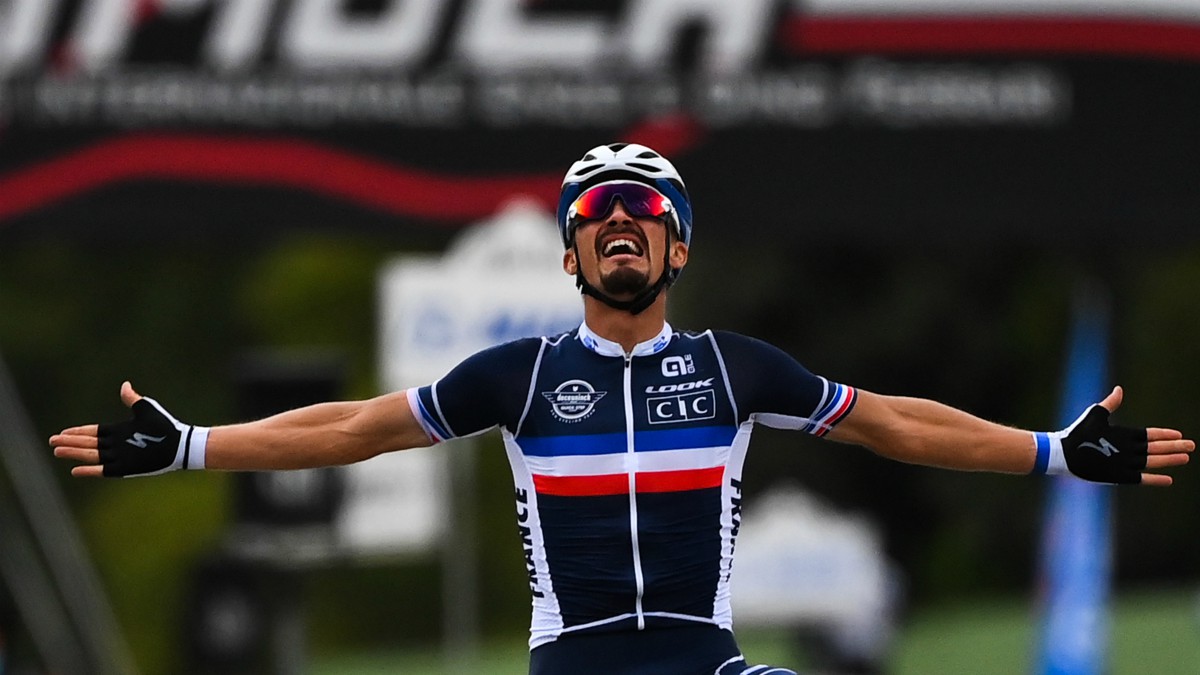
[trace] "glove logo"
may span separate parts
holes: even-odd
[[[1106,457],[1110,457],[1120,451],[1105,438],[1101,437],[1099,440],[1099,445],[1088,442],[1083,442],[1078,446],[1081,448],[1091,448],[1101,453]]]
[[[135,432],[132,437],[126,440],[127,443],[141,449],[145,449],[148,445],[147,441],[155,443],[161,442],[166,436],[155,437],[139,432]]]

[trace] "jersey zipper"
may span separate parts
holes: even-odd
[[[624,357],[624,366],[623,387],[626,424],[627,454],[627,466],[629,486],[630,520],[630,531],[636,589],[635,609],[639,630],[645,629],[645,619],[642,603],[644,591],[644,581],[640,557],[638,530],[638,514],[636,498],[636,473],[637,465],[634,440],[634,421],[631,377],[632,355],[627,353]]]

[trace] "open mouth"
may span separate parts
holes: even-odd
[[[640,242],[634,237],[627,235],[617,235],[604,242],[601,251],[603,257],[608,258],[623,255],[628,255],[640,257],[644,254],[644,249]]]

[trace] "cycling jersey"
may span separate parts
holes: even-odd
[[[676,332],[666,323],[659,334],[626,354],[620,345],[596,335],[586,325],[556,337],[523,339],[494,347],[470,357],[437,382],[408,392],[409,405],[434,442],[500,428],[514,478],[518,522],[533,600],[530,646],[535,648],[568,634],[704,624],[732,629],[729,583],[740,520],[742,466],[754,423],[824,435],[849,413],[857,399],[855,390],[814,375],[781,350],[757,340],[729,332]]]

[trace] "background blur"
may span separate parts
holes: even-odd
[[[1200,432],[1200,299],[1200,0],[1081,2],[757,0],[724,3],[695,0],[9,0],[0,3],[0,350],[39,441],[67,425],[121,417],[117,387],[126,378],[184,420],[211,425],[252,416],[246,364],[263,354],[316,354],[318,393],[357,398],[379,394],[376,275],[395,255],[442,252],[463,227],[487,218],[517,194],[552,208],[563,170],[590,146],[619,140],[647,143],[672,158],[688,183],[697,216],[692,261],[672,297],[673,325],[732,329],[774,342],[820,375],[875,391],[935,398],[991,419],[1033,429],[1055,428],[1071,308],[1081,286],[1099,291],[1112,308],[1110,378],[1127,389],[1119,420]],[[1047,481],[954,474],[884,462],[864,451],[763,429],[757,432],[745,474],[750,499],[779,483],[801,486],[830,505],[874,522],[903,578],[904,607],[887,669],[902,673],[912,639],[950,659],[957,628],[996,638],[992,617],[1010,618],[1011,641],[977,647],[1005,673],[1027,667],[1034,644],[1037,550]],[[58,464],[53,469],[140,673],[189,672],[189,618],[197,581],[247,507],[236,476],[181,473],[149,480],[74,482]],[[1114,673],[1165,645],[1127,639],[1130,615],[1191,652],[1154,672],[1195,672],[1200,659],[1200,478],[1182,469],[1172,490],[1113,490],[1115,599],[1120,605]],[[421,553],[369,564],[337,559],[289,576],[287,595],[300,601],[311,668],[352,672],[346,655],[435,650],[441,635],[440,557]],[[523,562],[514,529],[510,477],[498,438],[486,437],[478,451],[474,494],[483,641],[520,656],[529,614]],[[40,672],[42,661],[10,586],[0,586],[0,672]],[[0,496],[12,503],[11,475],[13,464],[0,465]],[[946,661],[923,672],[983,672]],[[0,451],[15,443],[12,427],[0,430]]]

